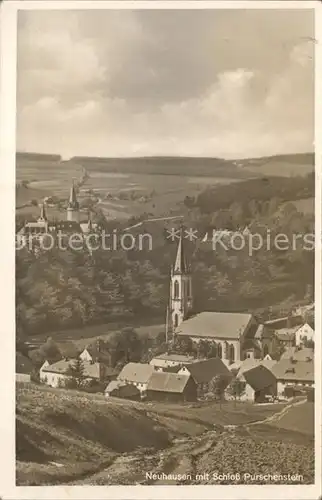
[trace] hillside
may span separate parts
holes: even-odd
[[[17,386],[16,433],[17,485],[82,484],[156,484],[160,481],[146,481],[145,472],[149,471],[172,473],[179,471],[201,473],[205,470],[222,471],[226,468],[234,472],[244,470],[261,472],[262,463],[266,463],[266,470],[272,472],[280,466],[284,473],[302,471],[306,485],[313,479],[313,454],[312,440],[304,435],[290,431],[284,444],[284,435],[267,424],[264,435],[260,435],[260,426],[253,424],[271,417],[284,409],[285,405],[260,405],[224,403],[221,409],[217,403],[181,405],[158,403],[146,404],[114,399],[106,401],[102,395],[92,395],[25,384]],[[202,480],[202,484],[211,484],[211,480]],[[256,428],[258,432],[249,431]],[[192,477],[191,483],[196,483]]]

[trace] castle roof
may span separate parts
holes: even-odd
[[[73,183],[70,190],[70,195],[69,199],[68,208],[72,208],[77,209],[79,208],[79,204],[77,200],[77,198],[75,186],[74,181]]]

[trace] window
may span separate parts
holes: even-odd
[[[191,295],[191,284],[190,279],[188,279],[187,286],[187,294],[189,298]]]
[[[179,282],[176,280],[174,283],[174,297],[175,299],[179,298]]]
[[[222,358],[222,346],[219,342],[218,347],[218,357],[221,358]]]
[[[230,361],[234,361],[235,359],[235,351],[234,346],[235,345],[231,344],[229,350],[229,359]]]
[[[174,319],[174,327],[176,328],[178,325],[178,314],[175,314]]]

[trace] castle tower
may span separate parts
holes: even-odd
[[[181,230],[181,235],[179,240],[175,262],[171,270],[170,289],[170,318],[173,331],[181,324],[184,319],[186,319],[189,313],[192,309],[192,287],[190,270],[187,264],[184,247],[182,231]]]
[[[74,183],[74,181],[70,191],[70,195],[67,210],[67,220],[70,221],[79,222],[79,204],[77,200],[76,191]]]
[[[40,209],[40,215],[38,219],[38,222],[47,222],[47,216],[46,212],[45,203],[42,203]]]

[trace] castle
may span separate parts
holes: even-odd
[[[204,341],[210,342],[217,356],[227,365],[231,364],[249,357],[260,357],[260,346],[256,344],[255,334],[258,326],[252,315],[248,313],[230,312],[216,312],[208,311],[193,313],[193,297],[191,269],[187,262],[182,232],[179,240],[174,264],[171,269],[169,302],[167,322],[167,329],[172,335],[172,339],[190,338],[194,344]]]
[[[67,207],[66,220],[54,221],[49,220],[45,203],[42,203],[40,207],[40,214],[37,221],[27,221],[22,228],[18,231],[17,236],[18,244],[24,245],[31,238],[40,238],[46,234],[54,234],[59,232],[62,234],[79,234],[86,235],[99,230],[99,225],[92,222],[90,213],[88,213],[87,220],[83,221],[80,220],[80,206],[77,197],[75,185],[74,182],[70,189],[70,193]]]

